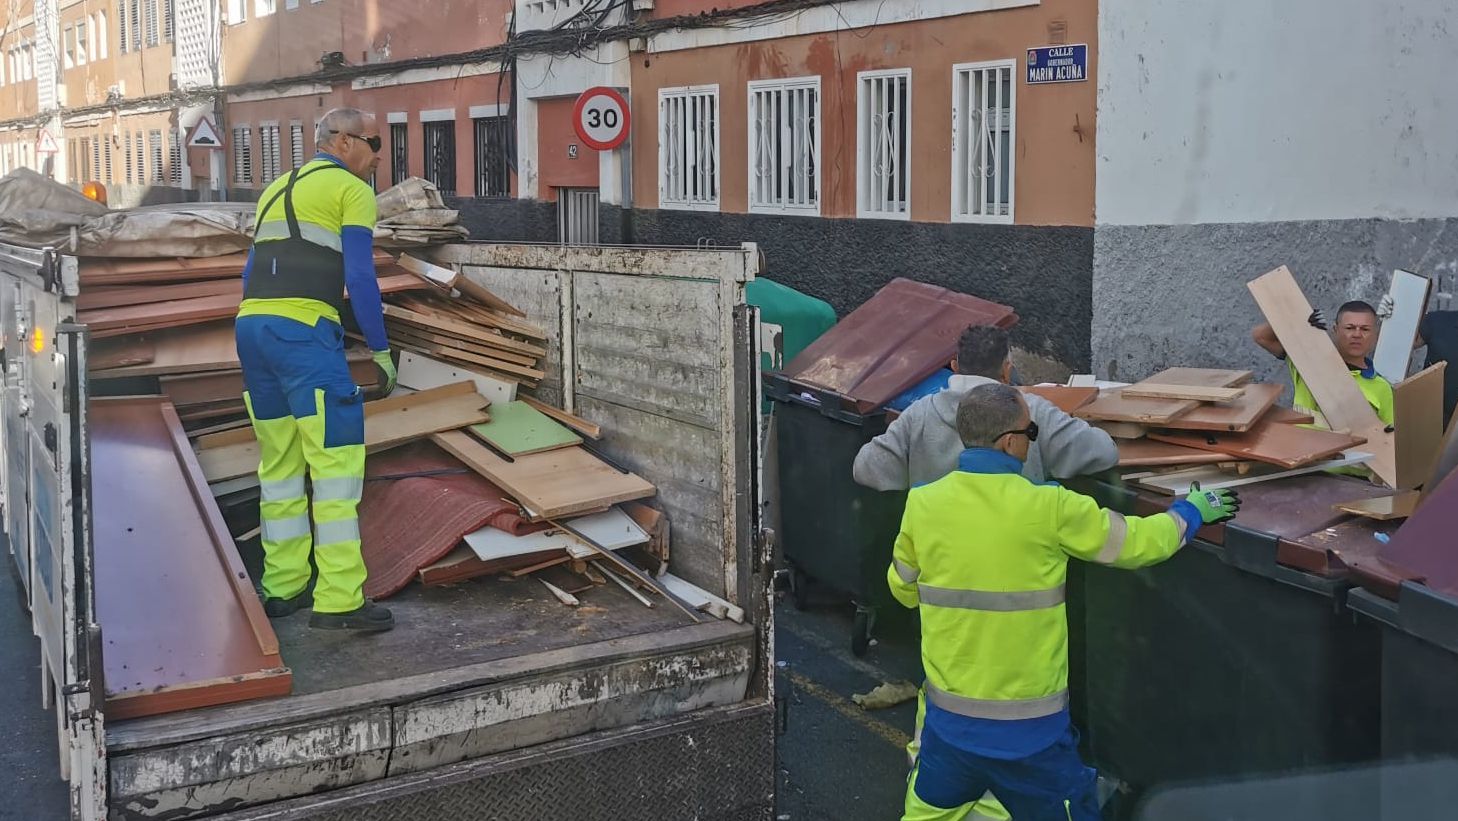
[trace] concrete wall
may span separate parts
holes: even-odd
[[[1290,0],[1274,4],[1260,0],[1101,0],[1099,14],[1100,72],[1092,349],[1096,372],[1129,380],[1173,364],[1253,367],[1269,379],[1283,378],[1283,370],[1249,340],[1249,328],[1261,319],[1244,283],[1281,263],[1290,266],[1314,304],[1331,311],[1345,298],[1380,299],[1396,266],[1433,276],[1450,291],[1458,263],[1458,128],[1458,99],[1449,90],[1458,2],[1451,0],[1396,0],[1380,4]]]

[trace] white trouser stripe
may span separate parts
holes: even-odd
[[[266,502],[280,502],[302,498],[306,495],[304,475],[283,479],[260,482],[261,501]]]
[[[283,519],[271,519],[263,518],[260,523],[262,540],[266,542],[276,542],[310,536],[310,522],[308,514],[301,514],[296,516]]]
[[[316,527],[316,542],[319,546],[360,540],[358,518],[345,519],[318,523]]]
[[[919,583],[918,588],[920,604],[982,611],[1007,612],[1038,610],[1057,606],[1065,601],[1065,585],[1040,590],[1004,592],[942,588]]]
[[[1055,714],[1068,707],[1069,696],[1067,689],[1040,698],[1017,700],[996,700],[976,699],[954,694],[941,690],[928,682],[925,686],[928,700],[940,708],[962,716],[999,720],[1017,720],[1037,718]]]
[[[364,483],[363,477],[334,477],[323,479],[314,479],[313,484],[313,499],[318,501],[358,500],[362,494]]]
[[[1109,524],[1108,535],[1102,548],[1095,558],[1096,562],[1103,564],[1111,564],[1118,559],[1122,552],[1127,535],[1128,525],[1124,516],[1117,511],[1107,510]]]

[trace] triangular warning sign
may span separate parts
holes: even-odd
[[[59,150],[57,143],[48,130],[43,129],[40,132],[37,142],[37,146],[36,150],[38,154],[49,155],[57,154]]]
[[[187,135],[186,144],[189,148],[197,148],[220,149],[224,148],[224,144],[215,126],[207,117],[203,117],[193,127]]]

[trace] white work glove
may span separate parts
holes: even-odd
[[[1385,321],[1391,318],[1395,311],[1395,302],[1390,294],[1383,296],[1379,303],[1377,310],[1377,315],[1381,320]]]

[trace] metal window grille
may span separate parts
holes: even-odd
[[[77,181],[83,183],[93,179],[90,159],[91,157],[91,138],[80,138],[77,145],[78,152],[77,161],[79,165],[76,175]]]
[[[391,155],[392,164],[391,173],[392,184],[399,184],[408,178],[408,132],[406,123],[395,123],[390,125]]]
[[[905,218],[909,216],[910,162],[910,70],[867,72],[859,76],[858,110],[858,184],[859,214],[867,216],[892,216]]]
[[[170,179],[172,185],[179,188],[183,186],[183,157],[182,142],[184,138],[184,134],[175,132],[170,135],[169,147]]]
[[[145,42],[147,47],[154,47],[159,44],[158,33],[157,6],[158,0],[142,0],[145,34]]]
[[[1013,79],[1014,62],[954,66],[953,81],[953,114],[952,211],[954,219],[970,221],[1010,221],[1012,217],[1013,194],[1015,94]]]
[[[146,155],[143,135],[140,131],[135,134],[134,144],[136,167],[136,180],[138,184],[145,184],[147,181],[146,166]]]
[[[174,40],[175,26],[175,0],[162,0],[163,6],[162,17],[163,15],[163,31],[164,37],[167,42],[171,42]]]
[[[123,155],[125,170],[125,180],[127,184],[132,184],[135,182],[132,158],[132,137],[131,132],[126,132],[124,139]]]
[[[564,245],[596,245],[599,239],[599,189],[569,188],[559,188],[557,192],[558,196],[558,212],[559,242]]]
[[[117,181],[113,173],[113,146],[110,138],[104,138],[103,158],[102,163],[104,170],[104,177],[107,184],[112,184]]]
[[[118,45],[119,53],[123,54],[127,53],[129,49],[128,30],[127,22],[128,18],[126,0],[118,0],[117,7],[117,17]]]
[[[67,172],[69,177],[69,181],[74,184],[81,182],[78,158],[78,140],[73,138],[65,140],[67,148],[67,157],[68,161]]]
[[[749,90],[749,184],[751,209],[758,210],[818,212],[820,191],[819,77],[784,81],[751,83]]]
[[[151,168],[150,181],[154,183],[162,183],[166,182],[164,162],[164,151],[162,139],[162,132],[158,130],[151,130],[148,134],[148,149],[150,157]]]
[[[260,170],[261,174],[260,183],[265,185],[271,182],[279,176],[281,168],[280,126],[274,125],[260,127],[259,131],[260,143]]]
[[[130,0],[129,12],[131,36],[131,47],[133,51],[140,51],[142,48],[143,25],[140,4],[140,0]]]
[[[233,128],[234,184],[247,185],[252,184],[253,172],[253,165],[251,135],[251,129],[245,126]]]
[[[475,145],[476,177],[475,195],[479,197],[510,197],[510,170],[508,161],[512,137],[509,118],[502,116],[475,119]]]
[[[423,123],[423,131],[425,154],[425,177],[438,188],[443,195],[451,196],[456,193],[456,184],[455,121],[438,121]]]
[[[692,208],[716,208],[719,201],[719,157],[718,86],[693,88],[661,89],[659,97],[659,172],[660,204]]]
[[[90,157],[90,174],[94,175],[93,179],[100,179],[103,175],[103,167],[101,157],[102,152],[101,145],[105,138],[99,135],[90,141],[91,156]],[[109,182],[109,169],[106,175],[106,181]]]
[[[304,140],[304,132],[302,124],[294,123],[290,127],[291,155],[292,168],[301,168],[304,164],[305,151]]]

